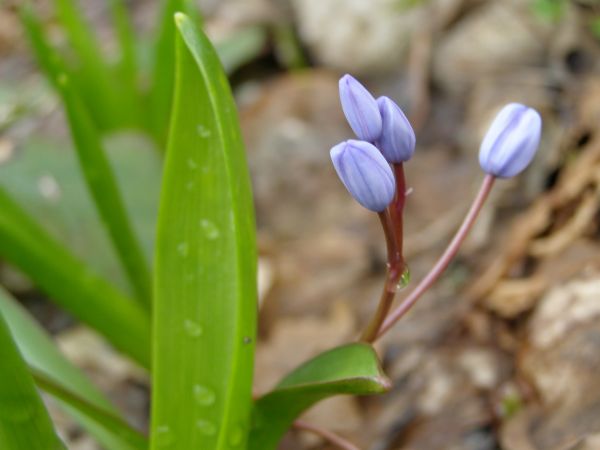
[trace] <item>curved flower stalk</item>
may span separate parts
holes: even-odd
[[[504,106],[492,123],[481,144],[479,156],[480,164],[486,175],[472,204],[459,229],[442,255],[429,272],[400,304],[384,321],[373,340],[379,338],[404,316],[417,301],[433,284],[442,274],[458,251],[476,220],[477,216],[490,193],[496,178],[511,178],[522,172],[532,161],[538,149],[540,140],[542,124],[541,117],[537,111],[524,105],[513,103]]]

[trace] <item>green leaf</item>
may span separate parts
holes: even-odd
[[[28,39],[33,51],[38,64],[53,87],[57,88],[59,74],[66,71],[66,65],[63,60],[53,48],[49,46],[42,26],[31,5],[27,1],[20,7],[20,17]]]
[[[376,353],[369,345],[362,343],[353,343],[323,353],[302,365],[282,380],[273,391],[256,400],[253,413],[253,426],[250,434],[248,450],[266,450],[275,449],[282,436],[301,413],[322,399],[341,394],[368,395],[386,392],[391,386],[390,382],[381,370]]]
[[[74,50],[76,57],[75,66],[78,72],[78,86],[86,92],[87,106],[97,112],[97,125],[104,130],[115,129],[135,122],[132,113],[131,95],[127,89],[121,89],[119,81],[112,73],[112,69],[106,60],[91,27],[84,17],[74,0],[55,0],[55,6],[60,24],[65,30],[70,46]]]
[[[184,14],[176,14],[176,21],[179,31],[176,48],[176,88],[159,214],[156,248],[155,293],[153,332],[153,375],[151,448],[220,450],[244,444],[249,421],[256,321],[256,257],[255,227],[250,182],[235,106],[228,83],[216,53],[208,40]]]
[[[249,62],[262,52],[267,41],[267,33],[263,26],[249,26],[233,33],[233,34],[218,42],[215,46],[224,68],[225,72],[230,74],[243,65]]]
[[[169,121],[169,116],[172,104],[174,84],[174,74],[172,69],[175,64],[175,56],[174,52],[176,31],[172,16],[178,11],[186,11],[192,18],[197,16],[195,9],[189,0],[163,0],[161,12],[159,18],[158,28],[155,34],[157,36],[152,53],[152,67],[150,97],[150,129],[159,143],[165,142]]]
[[[56,0],[56,6],[61,23],[65,29],[71,45],[75,52],[68,61],[50,44],[45,34],[43,26],[31,5],[25,2],[20,6],[20,17],[38,64],[53,87],[58,88],[57,82],[62,74],[67,74],[71,79],[81,100],[87,107],[95,125],[102,131],[138,125],[142,124],[141,99],[132,85],[131,73],[127,75],[129,83],[123,83],[123,70],[135,70],[130,67],[120,66],[121,72],[115,76],[113,69],[104,59],[94,37],[80,12],[72,0]],[[118,31],[121,41],[127,38],[120,36],[126,33],[125,24],[117,23],[121,27]],[[125,55],[123,61],[128,63],[133,55]],[[133,49],[125,49],[130,53]]]
[[[118,39],[120,51],[119,74],[123,80],[127,90],[132,95],[138,95],[138,70],[136,46],[135,32],[128,12],[123,0],[109,0],[109,4],[111,12],[114,27]],[[138,98],[138,101],[142,99]]]
[[[134,430],[119,417],[100,408],[80,397],[67,387],[42,373],[32,369],[32,374],[35,381],[39,387],[59,400],[77,413],[84,422],[91,423],[105,434],[111,435],[112,441],[109,448],[112,450],[116,450],[117,448],[141,450],[147,448],[147,442],[144,436],[140,433]]]
[[[145,367],[149,367],[149,320],[145,311],[130,299],[122,294],[83,264],[66,249],[52,238],[23,211],[4,191],[0,188],[0,254],[25,273],[58,304],[75,316],[97,330],[119,349],[122,350]]]
[[[67,79],[63,77],[58,84],[75,146],[87,185],[125,270],[141,302],[150,308],[151,302],[151,289],[150,272],[145,260],[139,241],[132,228],[118,187],[111,167],[99,135],[85,107],[79,100],[76,93],[71,87]]]
[[[101,443],[105,448],[113,450],[130,450],[146,447],[132,444],[124,440],[121,436],[131,436],[139,442],[139,434],[129,429],[117,416],[117,411],[98,389],[94,386],[84,374],[67,360],[58,349],[52,340],[27,312],[24,308],[20,305],[6,292],[0,288],[0,314],[5,317],[15,341],[25,361],[43,382],[54,389],[44,389],[54,394],[65,391],[69,392],[71,396],[58,396],[65,401],[58,403]],[[100,421],[94,414],[90,414],[89,409],[95,414],[100,409]],[[78,399],[84,399],[77,402],[69,401],[74,397]],[[117,426],[113,427],[107,426],[112,424],[111,420],[116,422]],[[108,423],[103,420],[107,415],[109,419]],[[84,408],[79,407],[83,401]]]
[[[34,385],[33,380],[13,340],[3,317],[0,314],[0,447],[4,450],[53,450],[64,449],[63,445],[57,436],[44,405]]]
[[[41,135],[26,140],[19,147],[16,157],[0,165],[0,186],[40,225],[55,239],[69,248],[73,254],[104,278],[128,294],[132,291],[130,285],[94,205],[78,166],[77,156],[72,148],[61,139]],[[162,168],[162,159],[149,140],[139,134],[121,133],[112,135],[104,141],[129,216],[143,246],[146,263],[150,263],[152,256]]]

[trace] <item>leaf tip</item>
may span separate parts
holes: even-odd
[[[180,12],[176,12],[174,15],[174,17],[175,23],[178,28],[181,28],[188,19],[188,18],[184,13]]]

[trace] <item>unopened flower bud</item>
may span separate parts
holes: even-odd
[[[399,163],[404,162],[410,159],[414,153],[416,140],[414,131],[405,115],[397,104],[388,97],[378,97],[377,101],[382,120],[382,132],[377,142],[378,147],[387,161],[391,163]]]
[[[520,173],[530,164],[539,146],[542,122],[539,113],[535,110],[524,105],[516,103],[512,103],[505,106],[497,115],[484,138],[480,148],[479,159],[482,169],[487,173],[500,178],[510,178]]]
[[[377,102],[365,87],[353,77],[347,74],[342,77],[339,81],[340,98],[343,111],[350,126],[359,139],[366,141],[373,142],[380,137],[382,129],[382,121]]]
[[[342,182],[353,197],[362,205],[368,209],[377,212],[383,211],[392,202],[395,192],[395,182],[393,174],[389,165],[378,149],[373,145],[367,142],[355,140],[348,140],[333,147],[330,152],[331,158],[336,171]]]

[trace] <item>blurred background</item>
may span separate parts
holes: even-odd
[[[405,168],[411,192],[405,212],[406,255],[415,283],[432,265],[461,221],[483,176],[476,159],[480,141],[495,113],[507,102],[518,101],[538,109],[544,120],[543,140],[534,164],[519,179],[499,182],[467,242],[445,276],[376,347],[395,386],[390,394],[375,398],[341,397],[325,401],[306,414],[305,420],[338,432],[366,450],[600,449],[600,58],[600,1],[592,0],[200,0],[207,32],[219,48],[236,96],[252,174],[260,247],[260,335],[257,349],[255,387],[262,393],[297,364],[325,349],[354,339],[377,304],[385,269],[385,246],[377,218],[354,202],[336,176],[329,159],[329,148],[352,135],[339,106],[337,81],[344,72],[359,78],[376,96],[388,95],[404,108],[417,134],[417,152]],[[125,283],[79,173],[59,100],[34,63],[16,12],[16,1],[2,0],[0,11],[0,183],[43,225],[101,273],[120,284]],[[52,333],[68,356],[85,369],[137,426],[147,428],[148,382],[143,373],[108,347],[103,340],[51,304],[23,275],[0,261],[0,279]],[[150,138],[132,130],[118,130],[105,136],[127,202],[150,256],[160,179],[161,153]],[[83,9],[109,56],[116,43],[109,24],[106,1],[80,0]],[[99,448],[56,408],[52,409],[71,450]],[[139,34],[150,36],[158,2],[128,0]],[[281,446],[282,450],[332,449],[313,435],[292,431]],[[64,41],[49,0],[34,2],[57,46]]]

